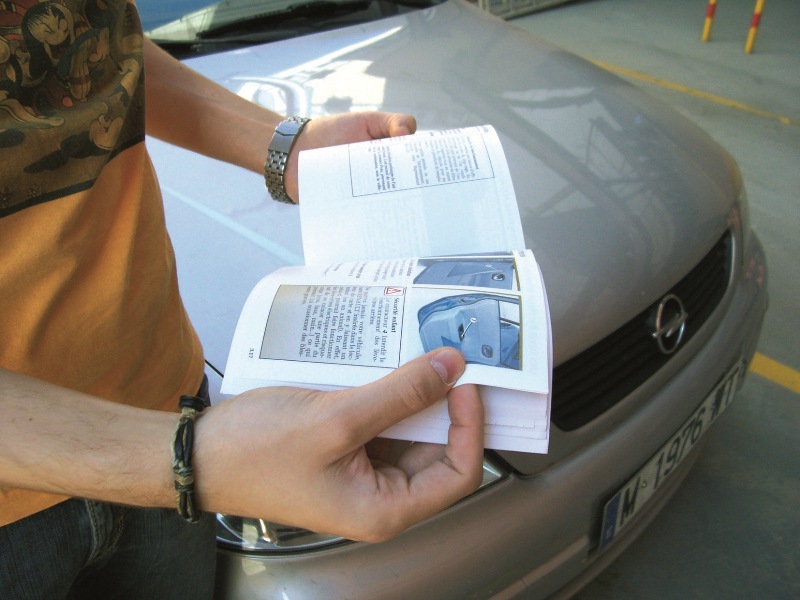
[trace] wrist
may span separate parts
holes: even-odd
[[[295,203],[286,192],[286,168],[290,153],[300,134],[310,119],[301,117],[289,117],[280,123],[276,128],[269,145],[267,157],[264,168],[265,184],[270,195],[275,201],[291,204]]]
[[[195,496],[195,479],[192,461],[195,433],[195,421],[199,415],[209,404],[208,399],[198,396],[182,395],[179,404],[182,411],[178,421],[171,447],[172,465],[177,510],[180,516],[191,523],[197,522],[200,517],[200,512],[196,505]]]

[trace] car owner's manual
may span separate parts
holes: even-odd
[[[260,280],[247,299],[235,331],[221,391],[233,395],[259,386],[286,385],[329,390],[357,386],[376,380],[411,359],[437,347],[454,346],[464,355],[468,366],[457,384],[478,383],[486,411],[486,448],[543,453],[548,452],[552,371],[552,340],[548,304],[539,266],[525,243],[510,174],[498,136],[492,126],[421,132],[414,135],[306,151],[299,156],[300,215],[306,266],[282,268]],[[390,428],[382,436],[406,440],[446,443],[449,423],[446,399]]]

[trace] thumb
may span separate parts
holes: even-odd
[[[444,399],[464,370],[465,362],[459,351],[446,347],[437,349],[410,361],[386,376],[372,383],[344,391],[337,407],[347,413],[347,421],[351,426],[358,445],[366,443],[394,424]]]
[[[415,133],[417,126],[415,118],[410,115],[394,113],[390,117],[388,129],[389,136],[393,137],[412,134]]]
[[[366,112],[362,114],[364,118],[364,122],[368,139],[377,139],[401,136],[412,134],[416,132],[417,126],[416,120],[413,116],[400,113],[378,112]]]

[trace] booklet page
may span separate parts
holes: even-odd
[[[526,248],[511,178],[498,136],[493,128],[485,126],[458,130],[423,132],[415,135],[301,152],[299,172],[301,225],[306,264],[326,264],[333,261],[488,252],[506,248]]]

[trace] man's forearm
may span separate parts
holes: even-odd
[[[135,408],[105,401],[12,372],[0,369],[0,483],[8,486],[143,506],[173,506],[174,500],[169,443],[177,421],[177,415]]]
[[[276,128],[284,117],[244,99],[211,81],[177,61],[151,42],[145,41],[145,54],[147,81],[147,131],[151,135],[196,152],[243,167],[259,174],[263,172],[269,144]],[[326,116],[318,116],[304,129],[287,161],[285,175],[287,192],[293,199],[298,200],[296,156],[301,150],[409,134],[416,130],[416,120],[411,116],[398,113],[367,111]]]
[[[147,97],[147,132],[155,137],[202,154],[260,173],[263,169],[269,143],[275,128],[284,117],[240,97],[182,64],[147,39],[144,44]]]

